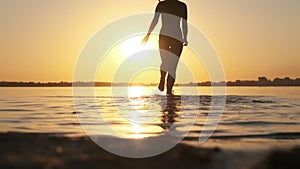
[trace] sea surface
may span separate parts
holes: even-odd
[[[249,142],[262,144],[271,143],[277,145],[300,145],[300,87],[226,87],[226,96],[213,93],[210,87],[174,87],[175,97],[170,97],[155,93],[156,87],[133,86],[129,88],[125,87],[95,87],[93,95],[87,94],[89,89],[84,87],[78,89],[81,94],[74,96],[72,87],[36,87],[32,88],[26,87],[6,87],[0,88],[0,132],[15,132],[48,133],[70,136],[81,136],[91,134],[130,139],[141,139],[173,133],[177,136],[184,137],[186,142],[196,142],[201,134],[209,134],[209,140],[215,142]],[[226,99],[224,107],[216,103],[216,108],[211,98],[216,98],[215,103],[220,99]],[[213,117],[209,121],[207,117]]]

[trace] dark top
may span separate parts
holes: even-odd
[[[155,12],[165,13],[169,14],[174,15],[187,20],[187,7],[185,3],[175,0],[167,0],[165,1],[161,1],[157,6]]]
[[[162,18],[162,27],[160,33],[162,35],[164,35],[172,37],[176,39],[182,40],[183,38],[181,29],[180,25],[180,21],[183,19],[187,20],[187,7],[185,3],[175,0],[164,0],[166,1],[161,1],[157,6],[155,11],[161,14]]]

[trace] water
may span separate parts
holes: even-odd
[[[76,97],[83,102],[78,106],[80,111],[74,109],[72,88],[61,88],[57,87],[45,88],[19,88],[0,88],[0,132],[23,132],[56,133],[71,136],[86,135],[82,125],[93,134],[134,139],[138,139],[150,137],[155,137],[167,133],[176,133],[180,136],[185,134],[186,131],[191,130],[186,137],[186,141],[193,141],[198,140],[200,133],[210,133],[210,129],[202,127],[207,123],[206,119],[211,108],[211,89],[208,87],[199,87],[200,94],[194,92],[195,87],[191,87],[175,88],[175,93],[182,92],[182,96],[177,96],[169,99],[164,96],[148,95],[156,87],[133,87],[127,91],[125,87],[118,87],[112,92],[110,87],[97,87],[95,90],[96,96],[91,96],[86,93],[87,88],[81,88],[83,94]],[[227,92],[225,108],[218,126],[214,132],[210,140],[258,140],[284,142],[290,144],[299,144],[300,136],[300,87],[228,87]],[[97,119],[100,115],[105,121],[98,121]],[[197,116],[195,124],[193,124],[195,116]],[[113,129],[114,133],[109,129]]]

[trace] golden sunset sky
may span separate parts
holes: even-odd
[[[75,65],[82,49],[91,36],[104,26],[120,18],[140,13],[153,12],[158,1],[156,0],[40,0],[0,0],[0,81],[72,81]],[[188,6],[189,14],[189,22],[203,32],[214,45],[223,64],[227,80],[246,79],[255,79],[259,76],[266,76],[270,78],[288,76],[292,78],[300,77],[300,0],[185,0]],[[199,81],[209,80],[205,74],[205,70],[200,70],[204,72],[195,72]],[[96,81],[108,81],[113,74],[108,71]],[[182,57],[187,58],[188,52],[186,48]],[[155,81],[155,73],[149,82]],[[198,66],[194,64],[191,68]]]

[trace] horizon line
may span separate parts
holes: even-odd
[[[158,84],[158,82],[137,82],[133,83],[125,82],[118,82],[100,81],[65,81],[61,80],[55,81],[34,81],[30,80],[26,81],[16,80],[0,80],[0,83],[38,83],[42,84],[51,83],[102,83],[121,84]],[[202,83],[206,83],[209,82],[213,83],[232,82],[237,82],[254,81],[258,81],[261,79],[267,80],[268,81],[283,80],[300,80],[300,77],[292,78],[286,76],[282,78],[283,77],[276,77],[272,80],[264,76],[259,76],[261,77],[257,77],[257,79],[251,79],[241,80],[241,79],[222,81],[210,81],[210,80],[198,82],[183,82],[178,84]]]
[[[90,86],[97,86],[95,87],[108,86],[156,86],[159,84],[156,82],[150,82],[146,83],[142,82],[108,82],[90,81],[86,81],[64,82],[65,81],[57,82],[24,82],[0,81],[0,87],[68,87],[75,86],[79,87]],[[212,82],[214,81],[196,82],[175,83],[175,86],[300,86],[300,78],[292,79],[288,77],[282,78],[278,78],[278,77],[273,80],[271,80],[265,77],[258,77],[258,79],[256,80],[244,80],[226,81]]]

